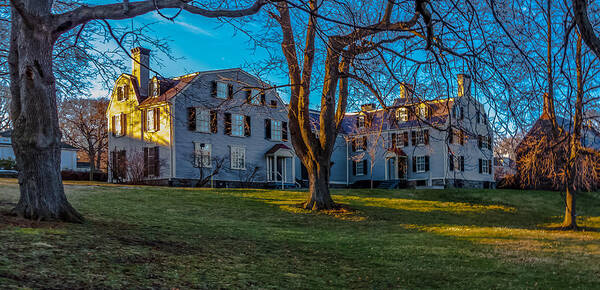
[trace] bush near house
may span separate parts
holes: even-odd
[[[481,288],[600,289],[600,193],[583,193],[578,196],[579,225],[586,227],[586,231],[572,232],[553,230],[562,220],[564,205],[560,195],[546,191],[449,189],[445,190],[332,190],[334,200],[343,203],[348,209],[321,213],[312,213],[295,207],[306,198],[306,192],[250,189],[215,189],[120,185],[72,181],[66,181],[65,190],[70,201],[86,218],[85,224],[61,224],[25,221],[0,214],[0,288],[48,288],[75,289],[84,288],[151,289],[230,288],[281,288],[324,289],[373,288],[380,289]],[[0,212],[6,212],[18,199],[17,181],[13,179],[0,179]]]
[[[72,180],[85,181],[89,180],[90,176],[90,175],[89,171],[79,171],[63,170],[62,172],[61,170],[62,179],[65,180]],[[108,174],[104,172],[94,172],[94,176],[93,177],[94,181],[102,181],[106,182],[108,178]]]

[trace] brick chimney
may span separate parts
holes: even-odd
[[[370,111],[375,109],[375,104],[373,103],[369,103],[361,105],[361,111]]]
[[[465,74],[458,74],[457,76],[458,90],[458,97],[469,96],[471,95],[471,78],[469,75]]]
[[[149,58],[150,50],[145,48],[140,47],[136,47],[131,50],[133,59],[132,62],[132,74],[137,80],[139,87],[139,91],[141,95],[145,97],[148,96],[149,70]]]

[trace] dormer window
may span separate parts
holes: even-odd
[[[408,111],[406,107],[400,107],[396,112],[396,117],[399,122],[404,122],[408,121]]]
[[[222,82],[216,82],[216,97],[222,99],[227,99],[228,97],[228,86],[226,83]]]
[[[425,104],[421,104],[418,108],[418,114],[421,119],[423,119],[427,118],[427,106]]]
[[[127,100],[128,96],[127,97],[128,93],[127,87],[128,88],[126,85],[122,85],[117,87],[117,100],[119,101],[123,101]]]
[[[149,85],[149,93],[151,97],[155,97],[159,96],[160,93],[158,80],[156,79],[154,79]]]

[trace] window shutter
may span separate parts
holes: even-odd
[[[146,119],[147,119],[146,115],[146,111],[147,110],[143,109],[141,111],[141,119],[140,124],[141,122],[141,127],[142,133],[146,131]]]
[[[246,95],[246,102],[249,104],[253,103],[252,102],[252,92],[251,90],[247,90],[245,91]]]
[[[286,122],[282,122],[282,140],[284,141],[288,141],[288,123]]]
[[[478,148],[482,148],[482,136],[480,135],[478,135]]]
[[[264,92],[263,91],[260,95],[260,101],[261,105],[266,105],[266,97]]]
[[[121,134],[122,136],[126,136],[127,134],[127,114],[122,114],[121,117]]]
[[[217,81],[212,81],[212,85],[211,94],[212,97],[217,97]]]
[[[129,91],[129,85],[124,85],[126,86],[123,86],[124,91],[123,94],[123,99],[126,100],[128,99]]]
[[[249,116],[244,116],[244,136],[249,137],[247,136],[251,136],[251,117]]]
[[[363,174],[366,175],[368,174],[368,172],[367,159],[365,159],[361,162],[363,162]]]
[[[476,123],[480,123],[480,112],[477,112],[476,115]]]
[[[463,120],[464,118],[464,109],[461,105],[460,110],[460,120]]]
[[[188,113],[188,129],[191,131],[195,131],[196,129],[196,108],[192,107],[188,107],[187,109]]]
[[[233,90],[233,86],[232,84],[228,84],[228,93],[227,98],[229,99],[233,99],[233,94],[234,94]]]
[[[479,173],[480,173],[484,172],[482,170],[482,159],[477,160],[479,161]]]
[[[271,119],[265,119],[265,139],[271,139]]]
[[[403,138],[404,146],[409,146],[408,132],[403,132]]]
[[[413,156],[412,161],[412,171],[415,172],[416,172],[416,158],[417,157]]]
[[[411,142],[413,146],[414,146],[418,145],[416,143],[416,135],[415,131],[411,131]]]
[[[154,169],[154,173],[153,175],[158,177],[159,175],[160,177],[160,164],[159,151],[159,147],[157,146],[153,148],[154,150],[154,165],[153,163]]]
[[[353,167],[352,171],[354,176],[356,176],[357,172],[356,173],[357,169],[357,162],[355,161],[352,162]]]
[[[396,144],[397,146],[396,141],[397,135],[396,133],[392,133],[391,136],[391,148],[396,148]]]
[[[430,118],[431,118],[433,114],[433,110],[431,106],[428,106],[427,113],[427,117]]]
[[[160,129],[160,108],[155,108],[154,111],[155,109],[154,115],[155,115],[154,119],[155,123],[154,128],[155,126],[155,131],[159,131]]]
[[[429,156],[425,156],[425,171],[429,171],[430,170],[429,161]]]
[[[217,111],[211,110],[210,113],[210,122],[211,132],[213,133],[217,133],[218,131],[218,119]]]
[[[449,144],[453,144],[454,142],[454,135],[455,131],[456,130],[452,129],[451,130],[449,133]]]
[[[465,141],[465,132],[461,130],[460,132],[459,130],[460,136],[459,134],[460,140],[460,145],[464,145]]]
[[[224,133],[227,135],[231,135],[232,123],[232,118],[231,113],[224,113]]]
[[[116,117],[114,114],[111,118],[111,127],[113,136],[116,135]]]
[[[492,147],[492,143],[491,139],[492,141],[491,137],[488,136],[487,139],[488,137],[488,149],[490,149],[491,151]]]
[[[149,175],[149,168],[148,164],[149,164],[148,160],[149,156],[148,147],[144,147],[143,150],[144,158],[143,163],[144,161],[143,172],[143,176],[146,177]]]
[[[460,171],[463,171],[464,173],[464,156],[460,156]]]
[[[449,163],[449,169],[450,171],[454,171],[454,159],[453,155],[449,155],[448,157]]]
[[[492,174],[492,160],[488,160],[488,173],[491,174]]]
[[[367,143],[368,139],[367,136],[363,136],[362,139],[363,137],[363,142],[362,149],[365,150],[368,148],[368,144]]]
[[[352,144],[351,143],[352,148],[352,152],[356,152],[356,140],[353,138],[351,142]]]
[[[425,145],[428,145],[429,143],[429,131],[430,130],[426,129],[423,134],[424,134],[424,139]]]

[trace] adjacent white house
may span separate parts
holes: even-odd
[[[61,143],[61,170],[76,170],[77,166],[77,152],[78,150],[74,147],[65,143]],[[11,141],[12,130],[0,132],[0,160],[8,159],[15,160],[15,157],[12,146]]]

